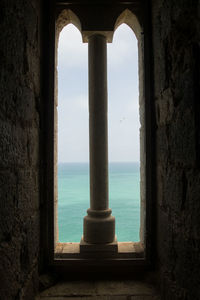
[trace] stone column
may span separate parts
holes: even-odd
[[[115,239],[115,218],[111,214],[111,210],[108,205],[108,160],[107,115],[107,44],[105,35],[95,34],[88,38],[89,48],[89,119],[90,141],[90,207],[87,211],[88,215],[84,218],[83,235],[81,243],[81,250],[87,249],[83,245],[96,245],[93,250],[98,249],[97,245],[99,245],[103,251],[102,245],[109,244],[116,244]],[[110,249],[116,249],[116,247],[112,247]]]

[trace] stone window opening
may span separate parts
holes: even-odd
[[[108,149],[109,205],[115,218],[115,230],[118,242],[139,241],[139,221],[140,189],[140,175],[136,176],[134,172],[136,167],[136,160],[139,161],[139,116],[138,69],[137,40],[130,27],[122,23],[114,32],[112,43],[107,43],[107,48],[108,114]],[[83,214],[88,206],[89,192],[89,174],[86,162],[89,158],[88,98],[87,91],[88,84],[87,80],[88,74],[87,65],[88,43],[82,43],[80,31],[73,24],[69,24],[62,29],[60,34],[58,48],[58,143],[58,233],[59,243],[80,242],[80,232],[82,232]],[[83,183],[76,182],[73,173],[78,171],[80,165]],[[118,179],[118,171],[127,173],[127,181],[123,175]],[[119,207],[118,201],[124,202],[125,206]],[[69,214],[72,209],[73,214]],[[128,192],[128,195],[123,194]]]
[[[83,30],[81,22],[75,13],[68,9],[64,9],[58,15],[56,23],[55,44],[55,49],[57,49],[59,33],[63,27],[70,23],[74,24],[82,33],[83,41],[89,43],[89,71],[90,117],[90,176],[91,180],[90,185],[91,192],[90,207],[84,221],[83,237],[80,243],[58,243],[57,212],[57,148],[57,71],[55,71],[54,124],[54,204],[52,207],[54,211],[52,215],[54,219],[53,233],[53,237],[50,248],[54,254],[51,257],[54,265],[60,265],[64,261],[71,264],[76,264],[78,260],[84,261],[99,256],[103,259],[117,259],[119,263],[124,263],[124,259],[134,264],[144,265],[147,261],[147,230],[146,205],[147,201],[146,174],[146,165],[147,153],[145,144],[146,142],[146,105],[144,99],[144,49],[143,32],[136,16],[130,10],[125,9],[116,19],[113,31],[102,30]],[[115,220],[111,213],[108,203],[107,191],[108,161],[107,153],[108,149],[107,140],[107,120],[106,116],[107,104],[107,94],[106,79],[107,75],[106,66],[106,43],[111,42],[114,30],[123,23],[127,24],[134,32],[138,40],[139,68],[139,89],[140,119],[141,127],[140,135],[141,197],[140,211],[141,215],[140,220],[140,242],[117,242],[115,235]],[[97,119],[101,125],[101,137],[99,134],[99,129]],[[55,66],[57,66],[57,50],[55,52]],[[97,74],[101,74],[101,80]],[[94,108],[98,106],[98,110]]]

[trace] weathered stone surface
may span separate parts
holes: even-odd
[[[38,296],[37,300],[42,299],[78,299],[89,299],[110,300],[114,299],[119,300],[131,299],[140,300],[158,300],[157,292],[153,286],[144,282],[131,280],[117,281],[113,281],[109,280],[107,281],[103,280],[101,281],[71,281],[59,283],[44,291]]]
[[[151,295],[155,293],[154,287],[144,282],[138,281],[128,280],[124,280],[126,281],[98,281],[97,284],[97,292],[98,294],[115,295]]]
[[[73,298],[75,297],[56,297],[56,300],[74,300],[72,299],[81,300],[159,300],[161,299],[157,296],[122,296],[118,296],[114,295],[116,296],[95,296],[83,297],[79,297]],[[53,297],[41,297],[43,298],[38,298],[35,300],[44,300],[46,299],[51,300],[55,300],[55,298]]]
[[[2,0],[0,4],[0,38],[1,42],[0,57],[0,92],[1,98],[0,121],[0,239],[0,299],[7,300],[33,299],[38,289],[37,276],[38,278],[39,228],[39,141],[40,129],[38,100],[40,96],[40,53],[39,34],[40,30],[39,25],[39,1],[35,0],[30,1],[22,0],[16,1],[6,0]]]
[[[131,295],[130,300],[160,300],[160,296],[132,296]],[[129,298],[126,299],[129,300]]]
[[[126,297],[128,296],[91,296],[87,297],[83,296],[84,297],[80,296],[82,297],[56,297],[56,300],[75,300],[73,299],[80,300],[130,300]],[[51,300],[55,300],[55,298],[53,297],[45,297],[39,298],[39,297],[35,299],[37,300],[41,300],[39,299],[43,300],[42,299],[44,300],[47,299]],[[146,300],[146,298],[142,298],[142,300]],[[150,300],[154,300],[154,299],[148,299]],[[141,300],[139,297],[138,300]],[[155,300],[158,300],[156,298]],[[135,299],[137,300],[137,298]]]
[[[198,279],[200,275],[200,246],[198,229],[200,225],[199,199],[199,178],[200,174],[199,163],[199,133],[200,129],[199,114],[199,92],[194,86],[200,86],[199,70],[200,66],[199,55],[200,51],[199,44],[199,22],[198,17],[199,1],[180,1],[173,1],[153,0],[152,5],[153,39],[154,57],[154,84],[156,119],[157,126],[156,135],[157,186],[157,236],[162,299],[186,300],[200,299],[200,285]]]
[[[159,300],[161,299],[157,296],[129,296],[131,295],[125,296],[118,296],[114,295],[116,296],[99,296],[79,297],[73,298],[75,297],[56,297],[56,300],[74,300],[72,299],[81,300]],[[47,297],[49,298],[43,297],[45,298],[41,297],[43,298],[37,298],[36,300],[42,299],[44,300],[46,299],[51,300],[55,300],[55,298],[53,297]]]

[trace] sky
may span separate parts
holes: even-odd
[[[126,162],[139,161],[139,130],[140,126],[139,117],[138,72],[138,59],[137,40],[132,30],[127,25],[123,24],[114,32],[113,42],[107,44],[108,85],[108,150],[110,162]],[[88,43],[82,43],[81,33],[74,25],[68,24],[60,33],[58,49],[58,150],[58,162],[89,162],[89,124],[88,101]]]

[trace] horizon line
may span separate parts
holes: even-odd
[[[108,164],[111,163],[140,163],[140,161],[109,161]],[[62,161],[58,162],[58,164],[63,163],[89,163],[89,161]]]

